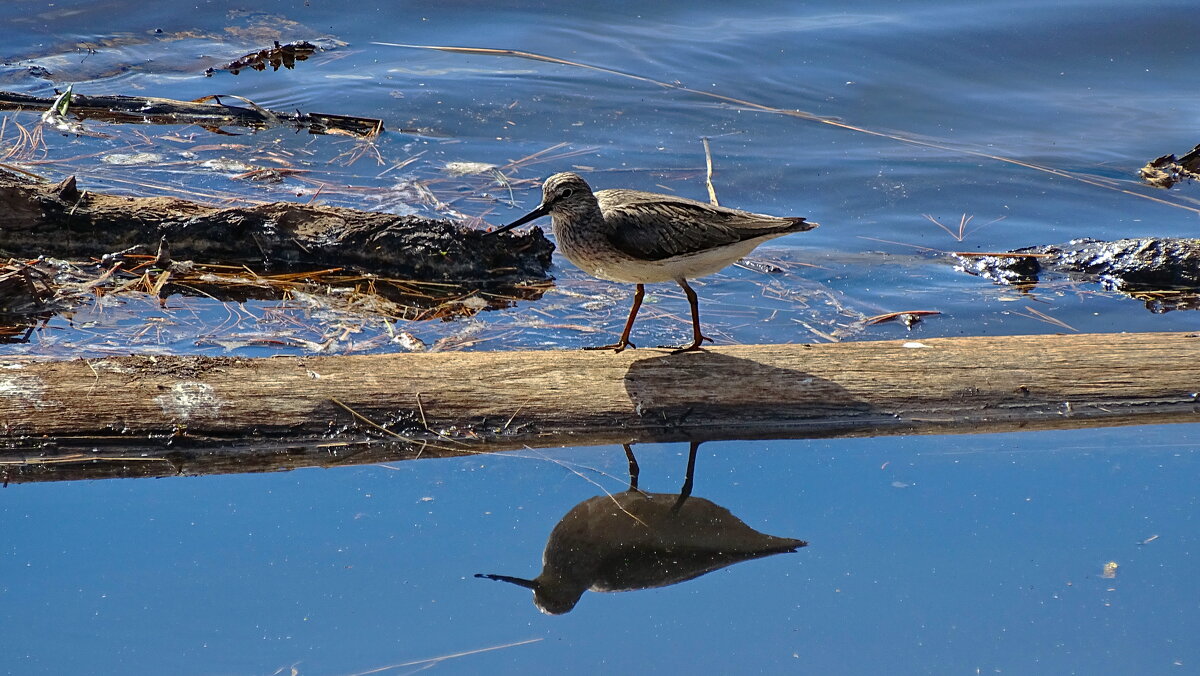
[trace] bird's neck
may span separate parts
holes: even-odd
[[[556,232],[578,230],[585,227],[592,230],[603,227],[604,219],[598,202],[594,200],[575,204],[563,209],[555,211],[552,215],[552,222]]]

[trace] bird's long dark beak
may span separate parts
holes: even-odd
[[[485,234],[485,236],[490,236],[497,235],[551,213],[549,207],[544,204],[540,204],[536,209],[515,221]]]
[[[537,583],[532,580],[503,575],[491,574],[475,574],[475,578],[482,578],[512,583],[530,589],[537,590]]]

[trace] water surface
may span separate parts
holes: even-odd
[[[507,222],[537,203],[536,180],[556,171],[579,170],[597,187],[634,187],[705,199],[703,137],[711,137],[717,194],[725,205],[816,219],[821,229],[769,243],[755,254],[770,265],[731,269],[701,282],[704,316],[721,342],[803,342],[838,336],[886,339],[907,333],[899,324],[863,328],[857,320],[887,311],[941,310],[914,331],[920,335],[1043,333],[1064,330],[1029,307],[1081,331],[1191,329],[1191,313],[1148,313],[1141,302],[1085,284],[1053,279],[1025,295],[958,272],[938,251],[991,251],[1091,237],[1192,236],[1200,207],[1194,185],[1163,192],[1138,185],[1135,171],[1149,159],[1194,146],[1193,13],[1185,2],[995,3],[850,3],[835,11],[819,5],[776,3],[730,12],[713,5],[462,4],[435,9],[404,3],[349,12],[325,3],[241,6],[211,1],[185,13],[115,1],[104,3],[12,4],[0,20],[8,36],[9,88],[45,94],[70,82],[85,93],[138,93],[187,99],[214,93],[241,95],[267,107],[382,117],[390,131],[366,154],[350,140],[274,131],[251,136],[219,136],[201,129],[109,129],[111,140],[53,137],[37,170],[52,177],[77,172],[92,187],[144,194],[170,189],[267,199],[319,200],[331,204]],[[538,304],[479,314],[473,321],[400,326],[428,343],[469,334],[468,348],[569,347],[607,342],[621,327],[630,289],[592,280],[560,261],[557,287]],[[193,342],[194,328],[99,347],[59,318],[18,350],[48,354],[111,350],[268,354],[280,350]],[[345,41],[291,70],[204,77],[203,70],[269,44],[269,38]],[[651,286],[651,303],[638,328],[650,341],[675,342],[687,331],[684,298],[672,285]],[[690,88],[689,93],[612,73],[524,59],[382,46],[375,42],[505,48],[539,53]],[[232,159],[260,166],[285,164],[308,172],[278,184],[230,180],[238,172],[195,169],[203,159]],[[832,118],[857,127],[934,143],[932,148],[724,102],[697,91]],[[178,324],[199,316],[217,334],[230,310],[193,300],[167,307],[159,321]],[[66,158],[127,152],[133,144],[179,161],[176,166],[95,164]],[[446,162],[506,164],[555,147],[553,151],[504,172],[512,190],[490,176],[449,178]],[[1112,179],[1131,195],[960,151],[990,154],[1092,179]],[[396,350],[374,325],[339,350]],[[120,314],[88,307],[79,318],[111,331]],[[421,205],[416,183],[428,185],[443,206]],[[961,242],[925,217],[930,216],[956,234],[964,217],[971,217]],[[338,322],[306,317],[302,310],[289,310],[331,333]],[[25,74],[30,66],[46,68],[52,81]],[[276,308],[279,302],[253,302],[252,313]]]
[[[4,89],[45,95],[72,82],[77,91],[191,98],[216,93],[244,96],[263,106],[383,118],[390,131],[362,156],[352,140],[282,131],[227,137],[200,128],[106,128],[107,139],[48,136],[45,152],[23,165],[54,179],[74,172],[87,187],[142,195],[181,191],[307,202],[320,184],[324,203],[506,223],[537,203],[536,180],[556,171],[579,170],[595,187],[633,187],[705,199],[703,136],[711,139],[715,187],[723,205],[816,219],[822,228],[762,246],[751,262],[698,282],[707,333],[725,344],[981,334],[1195,330],[1193,312],[1148,313],[1142,303],[1087,284],[1058,280],[1023,294],[956,271],[938,251],[994,251],[1085,237],[1196,236],[1196,186],[1156,192],[1136,184],[1136,169],[1150,159],[1196,145],[1195,39],[1200,20],[1191,2],[941,2],[765,3],[731,9],[723,3],[388,3],[379,7],[318,2],[21,2],[0,5]],[[673,669],[701,673],[1188,673],[1200,662],[1194,532],[1197,425],[1064,432],[814,441],[726,442],[702,445],[694,494],[723,505],[758,530],[811,542],[799,552],[743,563],[677,586],[622,594],[589,594],[565,617],[539,615],[525,590],[473,578],[478,571],[532,577],[553,524],[580,500],[623,488],[624,455],[607,447],[258,475],[9,486],[0,493],[0,625],[8,639],[0,671],[11,674],[347,674],[533,640],[436,663],[447,673],[536,673],[569,665],[585,673]],[[56,356],[142,352],[262,355],[305,350],[196,341],[198,331],[226,337],[254,328],[226,320],[240,310],[194,299],[84,307],[0,353]],[[559,260],[556,287],[538,301],[451,322],[398,323],[392,327],[448,349],[570,348],[612,341],[623,322],[631,289],[591,279]],[[280,41],[319,38],[346,43],[289,71],[203,76],[203,70]],[[653,286],[634,341],[677,343],[688,330],[685,302],[676,288]],[[375,42],[522,49],[691,88],[691,93],[616,74],[530,60],[383,46]],[[677,491],[685,447],[637,446],[646,490]],[[307,179],[251,185],[195,164],[219,158],[305,168]],[[708,92],[937,144],[936,149],[725,102],[695,92]],[[513,193],[489,176],[450,178],[446,162],[508,163],[554,148],[505,172]],[[256,315],[283,307],[318,337],[347,319],[310,316],[286,302],[256,300],[243,308]],[[1117,182],[1130,195],[969,153],[963,149]],[[396,351],[381,320],[339,347],[346,351]],[[910,330],[896,323],[862,327],[862,317],[898,310],[940,310]],[[161,152],[168,163],[123,166],[79,159],[135,151]],[[416,183],[427,183],[444,207],[417,203]],[[972,217],[961,243],[924,214],[951,228]],[[413,673],[417,663],[378,673]]]
[[[533,577],[552,525],[580,500],[624,489],[625,458],[619,448],[603,447],[262,475],[9,486],[0,507],[6,535],[0,562],[0,619],[11,646],[2,662],[11,674],[95,673],[269,674],[294,665],[300,674],[345,674],[534,639],[534,643],[448,660],[436,667],[449,673],[529,673],[570,665],[585,672],[672,669],[697,673],[788,672],[811,673],[1186,673],[1200,658],[1193,637],[1200,616],[1194,570],[1198,425],[1063,432],[829,441],[708,443],[700,446],[694,493],[728,509],[756,530],[808,540],[799,552],[739,564],[673,587],[612,594],[587,593],[569,615],[538,614],[527,590],[471,577],[481,571]],[[640,445],[641,486],[656,493],[679,490],[687,445]]]

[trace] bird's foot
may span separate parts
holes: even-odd
[[[589,346],[582,348],[585,350],[612,350],[616,353],[622,352],[626,347],[636,349],[636,345],[626,340],[627,341],[621,341],[613,344],[601,346]]]
[[[659,346],[660,348],[672,350],[671,354],[678,354],[693,351],[702,351],[702,344],[704,341],[713,342],[713,340],[706,336],[700,335],[692,344],[680,347],[678,346]]]

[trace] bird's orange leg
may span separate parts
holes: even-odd
[[[693,342],[689,345],[677,348],[673,353],[677,353],[701,350],[701,345],[704,341],[713,342],[711,338],[705,336],[701,333],[699,317],[698,303],[698,299],[696,294],[684,278],[680,278],[676,280],[684,291],[690,305],[693,328]]]
[[[643,300],[644,296],[644,284],[637,284],[632,307],[620,339],[617,343],[603,346],[585,347],[586,350],[596,350],[611,349],[615,352],[622,352],[626,347],[633,348],[637,346],[629,341],[631,330]]]

